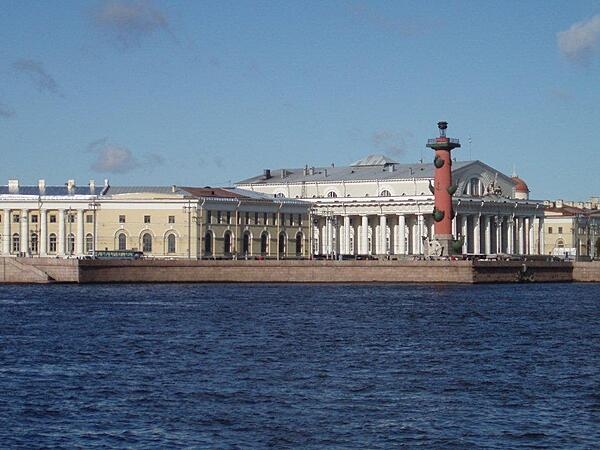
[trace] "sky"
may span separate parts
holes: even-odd
[[[463,146],[452,154],[459,160],[480,160],[503,173],[524,178],[534,199],[584,200],[600,194],[600,2],[583,0],[429,1],[291,1],[207,1],[109,0],[87,1],[0,0],[0,185],[17,178],[23,186],[41,179],[55,186],[74,178],[79,186],[108,179],[112,185],[226,186],[270,169],[349,164],[369,154],[384,154],[404,164],[432,160],[432,151],[425,147],[427,139],[438,136],[437,121],[448,121],[448,136],[460,139]]]

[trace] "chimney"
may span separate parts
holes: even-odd
[[[110,187],[108,179],[104,179],[104,186],[101,192],[101,195],[105,195],[108,191]]]
[[[394,172],[395,170],[395,166],[394,164],[390,164],[386,167],[388,168],[388,172]]]
[[[177,186],[176,185],[172,185],[171,188],[173,193],[175,193],[177,189]]]
[[[324,169],[324,176],[327,177],[327,169]]]
[[[39,181],[38,179],[38,189],[40,194],[43,194],[45,191],[45,181],[44,179],[40,179]]]
[[[270,179],[271,177],[271,173],[270,169],[264,169],[264,174],[263,178],[266,180]]]
[[[308,165],[305,165],[305,167],[303,171],[304,176],[307,176],[308,174]]]
[[[285,178],[287,174],[286,169],[282,169],[281,172],[281,179],[284,179]]]
[[[314,175],[315,171],[314,165],[313,168],[312,166],[309,170],[309,173],[310,175]]]
[[[95,191],[95,180],[89,180],[89,185],[90,193],[92,193],[92,195]]]
[[[19,181],[16,179],[11,179],[13,180],[8,180],[8,185],[9,193],[18,193],[19,187]]]
[[[556,208],[563,208],[563,201],[559,199],[560,200],[556,200],[555,205],[556,203]]]
[[[66,184],[67,186],[68,191],[72,191],[74,189],[75,185],[75,180],[72,179],[68,179]]]
[[[592,202],[588,202],[590,201],[584,203],[585,210],[586,209],[592,209]]]

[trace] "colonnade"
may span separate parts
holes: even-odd
[[[2,235],[2,255],[31,255],[36,254],[42,256],[79,256],[87,254],[93,244],[93,233],[84,233],[84,217],[85,209],[60,208],[51,210],[46,208],[34,209],[16,209],[4,208],[3,212]],[[53,229],[49,231],[49,218],[51,214],[54,219],[52,223],[56,222],[56,226],[52,225]]]
[[[415,214],[337,214],[316,215],[313,224],[313,252],[317,255],[325,255],[334,257],[340,254],[347,255],[424,255],[424,239],[434,237],[434,222],[431,214],[417,213]],[[507,214],[467,213],[459,213],[453,220],[453,236],[463,239],[462,254],[494,254],[499,253],[521,255],[542,253],[544,246],[544,237],[543,216]],[[538,239],[533,239],[536,234]]]

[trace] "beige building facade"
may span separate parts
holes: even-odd
[[[19,186],[18,180],[10,180],[8,186],[0,187],[1,254],[5,256],[83,257],[105,250],[123,250],[142,251],[145,257],[164,258],[251,258],[258,257],[275,258],[308,257],[310,246],[309,226],[310,220],[310,203],[288,199],[275,199],[238,189],[163,187],[111,187],[108,182],[98,187],[92,182],[80,188],[70,179],[65,186],[46,186],[42,179],[37,186]]]

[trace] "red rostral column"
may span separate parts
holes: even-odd
[[[440,131],[440,136],[436,138],[428,140],[427,147],[431,148],[435,150],[434,164],[435,168],[434,189],[434,208],[433,217],[435,222],[434,229],[434,237],[442,246],[444,254],[448,255],[452,253],[452,244],[453,240],[452,231],[452,221],[454,214],[452,203],[452,196],[457,189],[452,183],[451,164],[452,166],[451,150],[460,147],[459,140],[446,137],[447,122],[441,121],[437,123]]]

